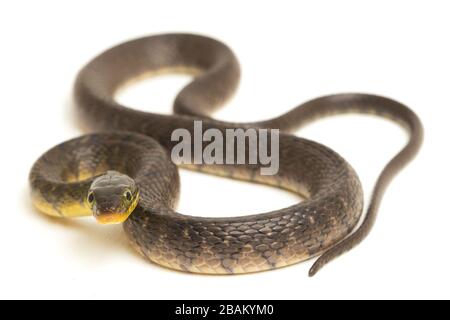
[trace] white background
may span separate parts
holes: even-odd
[[[43,0],[4,2],[0,5],[0,59],[1,143],[0,298],[244,298],[248,299],[353,298],[450,298],[449,253],[450,215],[448,203],[449,160],[448,149],[450,111],[450,6],[448,1],[235,1],[85,1],[68,2]],[[99,52],[113,45],[139,36],[172,31],[194,32],[216,37],[231,46],[241,61],[243,74],[240,88],[235,98],[217,114],[217,118],[246,121],[263,119],[277,115],[304,101],[325,94],[353,91],[381,94],[400,100],[415,110],[422,119],[426,130],[425,144],[416,160],[401,173],[388,190],[374,231],[360,246],[327,266],[313,279],[306,277],[310,262],[270,272],[240,276],[200,276],[174,272],[149,263],[137,255],[129,245],[120,226],[107,227],[98,225],[91,219],[68,221],[50,219],[36,212],[30,204],[27,175],[35,159],[53,145],[83,133],[72,114],[71,91],[74,77],[83,64]],[[319,121],[297,134],[324,143],[342,154],[357,170],[368,195],[379,170],[406,141],[405,133],[393,123],[364,116],[343,116]],[[277,209],[299,201],[295,196],[272,188],[237,182],[183,171],[180,212],[206,216],[236,215]],[[129,105],[143,110],[170,113],[172,100],[180,88],[189,81],[189,77],[171,76],[141,83],[123,93],[119,98]]]

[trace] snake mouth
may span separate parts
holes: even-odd
[[[95,217],[97,221],[101,224],[120,224],[127,220],[129,214],[119,213],[103,213],[101,214],[95,214]]]

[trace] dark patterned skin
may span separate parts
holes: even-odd
[[[378,96],[362,94],[345,94],[328,96],[312,100],[275,119],[251,123],[228,123],[210,118],[211,113],[232,95],[238,83],[240,66],[230,49],[218,41],[205,37],[183,34],[168,34],[134,40],[115,47],[99,55],[81,70],[75,84],[75,99],[85,123],[94,131],[123,131],[88,135],[57,146],[38,160],[32,170],[30,177],[35,203],[44,212],[57,216],[72,216],[90,214],[85,205],[85,193],[94,177],[102,174],[107,170],[116,170],[134,178],[140,191],[140,200],[135,210],[124,224],[124,229],[134,247],[151,261],[170,268],[189,272],[215,274],[230,274],[262,271],[290,265],[322,254],[311,270],[311,276],[327,262],[361,242],[373,225],[382,195],[392,177],[418,152],[422,139],[422,126],[416,115],[407,107],[395,101]],[[193,120],[203,120],[203,129],[215,128],[223,132],[228,128],[272,128],[281,130],[279,173],[273,176],[260,175],[261,165],[189,165],[190,169],[279,187],[302,195],[306,200],[290,207],[262,214],[232,218],[205,218],[183,215],[174,211],[179,188],[177,168],[170,160],[169,153],[175,143],[169,138],[175,129],[184,128],[193,133]],[[410,140],[404,149],[385,167],[378,180],[367,212],[360,227],[352,233],[361,216],[363,205],[363,194],[357,175],[348,163],[332,150],[320,144],[287,134],[308,122],[327,115],[347,112],[372,113],[393,119],[405,126],[410,134]],[[118,89],[131,80],[149,73],[182,68],[196,73],[193,81],[180,92],[174,103],[175,115],[162,115],[133,110],[119,104],[114,98]]]
[[[137,249],[151,260],[168,267],[180,270],[199,273],[244,273],[267,270],[289,265],[315,256],[346,236],[354,227],[362,211],[362,193],[360,184],[354,172],[343,159],[330,150],[311,142],[292,137],[286,137],[284,143],[291,144],[291,153],[281,155],[280,176],[288,174],[292,180],[285,180],[278,177],[269,178],[256,175],[254,181],[271,179],[281,187],[297,192],[308,190],[309,196],[308,200],[284,209],[257,215],[234,218],[203,218],[181,215],[174,212],[172,208],[165,206],[157,206],[153,203],[142,203],[148,209],[135,212],[125,223],[125,230]],[[245,167],[235,169],[244,171],[255,170]]]
[[[135,179],[140,191],[140,201],[137,208],[124,224],[125,231],[138,251],[156,263],[175,269],[201,273],[243,273],[267,270],[292,264],[309,258],[318,254],[346,236],[356,225],[362,209],[362,193],[360,184],[354,172],[348,164],[334,152],[316,143],[291,136],[283,138],[281,147],[290,151],[281,154],[279,176],[267,177],[259,175],[258,166],[237,166],[229,172],[242,178],[246,172],[256,181],[274,184],[300,194],[308,193],[308,200],[287,208],[264,214],[234,218],[201,218],[182,215],[175,212],[174,207],[178,196],[179,182],[177,167],[170,161],[167,151],[154,140],[142,135],[130,133],[99,133],[71,140],[53,148],[37,161],[30,174],[30,179],[36,200],[40,195],[50,203],[63,216],[68,207],[85,207],[85,195],[92,179],[85,176],[95,177],[107,170],[114,170],[122,172]],[[65,184],[67,178],[61,173],[70,171],[76,176],[71,184]],[[73,150],[79,156],[69,158],[68,149]],[[221,170],[213,165],[208,169]],[[289,180],[280,178],[284,175],[289,176]],[[51,195],[50,200],[42,195]],[[72,194],[69,189],[77,192]]]

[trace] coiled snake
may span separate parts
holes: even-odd
[[[361,242],[372,228],[383,193],[393,177],[419,150],[423,134],[421,122],[411,110],[402,104],[383,97],[364,94],[341,94],[322,97],[309,101],[274,119],[251,123],[230,123],[211,119],[210,114],[232,94],[238,83],[240,72],[238,62],[229,48],[222,43],[206,37],[187,34],[163,34],[130,41],[107,50],[88,63],[79,73],[74,90],[75,100],[85,122],[95,133],[76,138],[52,148],[37,160],[30,173],[30,180],[33,202],[40,211],[56,217],[69,217],[94,215],[100,223],[123,223],[125,232],[136,250],[153,262],[169,268],[196,273],[221,274],[249,273],[282,267],[321,255],[309,272],[313,276],[324,264]],[[300,194],[307,199],[287,208],[256,215],[228,218],[207,218],[183,215],[176,212],[174,208],[178,195],[179,180],[177,169],[170,159],[169,152],[175,145],[170,136],[175,129],[184,128],[193,134],[195,120],[202,120],[204,129],[251,128],[280,129],[279,146],[279,171],[275,176],[260,175],[261,164],[205,164],[185,165],[192,169],[223,176],[277,186]],[[347,112],[370,113],[390,118],[398,122],[408,130],[410,138],[406,146],[386,165],[377,181],[366,213],[360,226],[355,230],[363,211],[363,193],[358,177],[350,165],[336,153],[323,145],[288,134],[309,121],[328,115]],[[175,115],[163,115],[132,110],[115,101],[115,94],[126,82],[151,72],[180,69],[194,72],[194,78],[177,96],[174,103]]]

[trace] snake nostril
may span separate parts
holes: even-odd
[[[107,206],[109,207],[104,207],[102,210],[102,212],[105,214],[109,214],[114,213],[118,210],[115,209],[118,209],[114,206]]]

